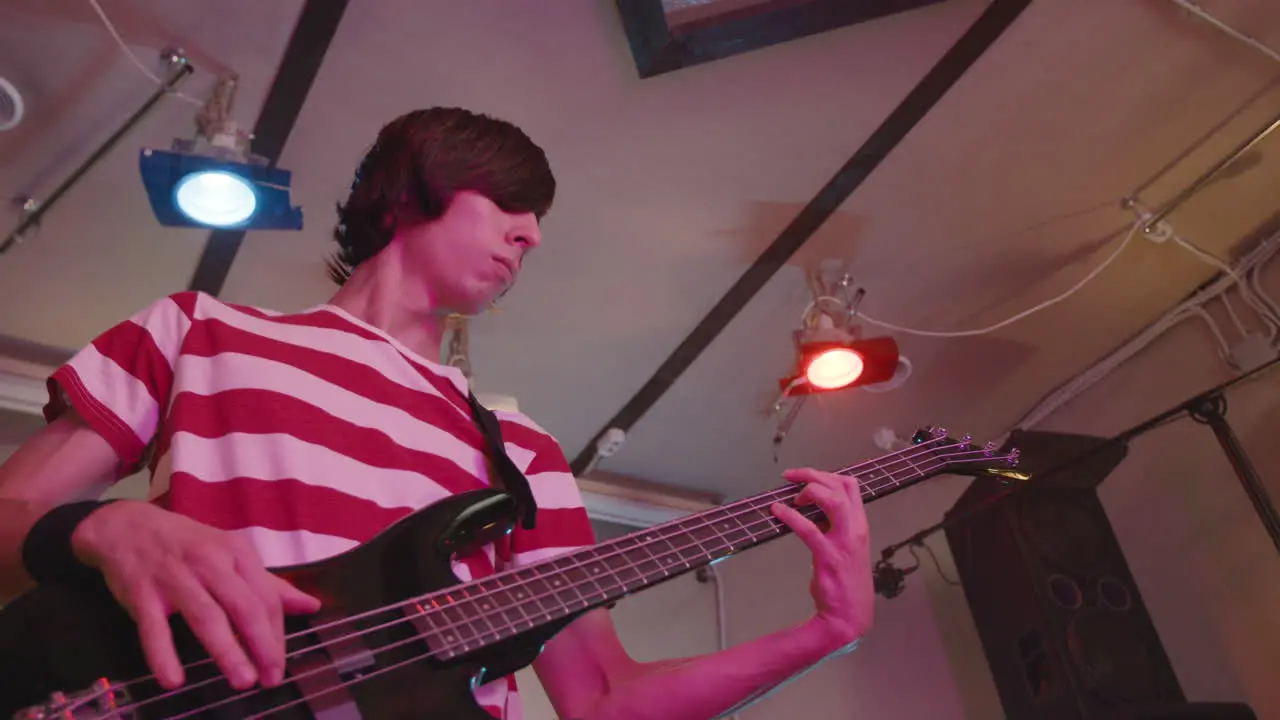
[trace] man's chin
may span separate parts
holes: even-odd
[[[467,302],[457,303],[449,310],[449,314],[460,315],[470,317],[481,315],[494,308],[498,298],[486,299],[482,298]]]

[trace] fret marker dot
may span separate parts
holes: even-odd
[[[451,642],[455,641],[455,637],[452,635],[446,635],[445,637],[447,641]]]

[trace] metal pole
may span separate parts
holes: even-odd
[[[1206,424],[1212,429],[1276,548],[1280,551],[1280,518],[1257,472],[1226,419],[1226,400],[1224,395],[1220,392],[1201,399],[1198,404],[1189,409],[1193,420]]]
[[[93,166],[108,152],[164,97],[172,92],[178,84],[193,72],[194,68],[186,59],[175,56],[180,68],[157,89],[137,111],[129,118],[98,148],[57,187],[50,194],[45,201],[31,203],[35,206],[30,210],[19,224],[0,244],[0,255],[15,246],[29,230],[38,225],[45,213]]]
[[[995,493],[985,501],[918,532],[906,539],[888,546],[882,550],[882,558],[887,560],[899,550],[913,544],[919,544],[925,538],[949,527],[969,520],[1017,493],[1031,492],[1043,482],[1046,477],[1054,476],[1076,467],[1085,461],[1112,449],[1181,416],[1192,413],[1208,398],[1223,394],[1229,388],[1280,364],[1280,358],[1275,358],[1243,374],[1224,382],[1219,385],[1120,433],[1095,446],[1061,462],[1050,469],[1036,473],[1031,481],[1017,484]]]
[[[1262,53],[1273,60],[1280,62],[1280,54],[1258,40],[1235,29],[1218,19],[1190,0],[1170,0],[1175,4],[1181,7],[1236,40],[1241,42]]]
[[[1143,229],[1144,233],[1149,233],[1163,219],[1203,187],[1214,177],[1225,168],[1267,137],[1273,131],[1280,127],[1280,115],[1278,115],[1265,126],[1204,173],[1159,209],[1146,223]]]

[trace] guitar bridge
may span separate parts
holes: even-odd
[[[130,706],[132,701],[125,685],[102,678],[85,690],[69,694],[58,692],[51,693],[48,702],[21,710],[14,715],[14,720],[97,720],[123,720],[134,717]]]

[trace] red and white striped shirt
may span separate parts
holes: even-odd
[[[420,357],[387,334],[336,307],[324,304],[292,315],[227,304],[203,293],[183,292],[162,299],[99,336],[50,377],[46,419],[53,420],[69,402],[110,443],[121,459],[120,479],[148,466],[151,473],[149,499],[157,505],[251,540],[269,568],[328,558],[367,540],[399,518],[449,495],[490,485],[483,438],[470,414],[465,376],[458,370]],[[455,572],[465,581],[593,544],[594,536],[573,475],[558,442],[521,413],[497,411],[508,455],[529,479],[540,511],[535,530],[519,527],[496,545],[454,563]],[[476,700],[497,718],[521,717],[515,678],[497,679],[475,689]]]

